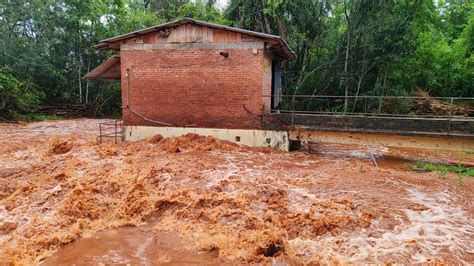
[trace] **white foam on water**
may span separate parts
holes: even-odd
[[[427,194],[412,186],[406,188],[408,195],[408,199],[427,208],[419,211],[407,209],[404,210],[406,217],[394,217],[401,223],[391,231],[383,232],[387,229],[378,229],[379,223],[375,220],[370,227],[353,233],[346,233],[336,236],[323,236],[318,238],[312,243],[318,247],[311,249],[307,247],[311,242],[299,240],[290,240],[290,244],[295,248],[301,244],[301,253],[312,256],[319,254],[329,262],[335,257],[341,262],[354,263],[366,262],[373,263],[379,263],[390,259],[404,263],[426,263],[435,259],[441,260],[444,256],[466,265],[473,262],[463,260],[466,253],[474,254],[474,221],[471,216],[458,206],[455,202],[455,196],[447,190],[436,194]],[[370,236],[374,229],[378,232],[377,236]]]

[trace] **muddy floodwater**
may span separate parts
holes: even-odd
[[[473,155],[460,152],[443,152],[423,150],[395,149],[370,145],[364,147],[332,144],[312,144],[306,151],[280,152],[262,148],[249,148],[203,136],[192,135],[170,138],[155,137],[137,142],[97,143],[98,120],[79,119],[21,124],[0,124],[0,264],[80,265],[117,264],[141,265],[240,264],[255,263],[287,265],[311,263],[330,264],[406,264],[423,263],[446,264],[472,264],[474,260],[474,179],[466,178],[461,186],[456,174],[449,173],[442,179],[437,172],[421,173],[412,171],[410,165],[415,159],[474,161]]]

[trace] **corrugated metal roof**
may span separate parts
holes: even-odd
[[[101,49],[105,49],[109,48],[109,44],[151,32],[158,31],[165,28],[173,27],[189,23],[196,25],[206,26],[212,28],[221,29],[236,32],[242,33],[256,37],[264,39],[272,40],[277,41],[286,55],[290,59],[295,58],[295,53],[291,49],[285,39],[280,36],[247,30],[226,26],[216,24],[197,20],[189,18],[183,18],[175,21],[162,24],[155,26],[132,32],[125,34],[102,40],[99,44],[94,46],[94,48]]]

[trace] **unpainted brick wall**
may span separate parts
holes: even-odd
[[[189,49],[180,50],[161,50],[121,51],[123,120],[125,125],[138,125],[161,126],[158,124],[147,121],[131,112],[130,109],[150,119],[156,120],[178,126],[186,126],[220,128],[261,129],[261,114],[263,109],[262,92],[268,93],[271,88],[271,68],[270,72],[270,86],[266,80],[264,88],[264,51],[260,49],[255,53],[250,49],[205,50]],[[129,68],[128,89],[129,101],[127,101],[127,84],[126,72]],[[228,59],[218,53],[222,51],[229,54]],[[131,109],[126,108],[127,102]]]

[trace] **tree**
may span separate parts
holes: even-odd
[[[182,18],[187,17],[205,21],[219,24],[226,25],[230,24],[230,22],[224,18],[220,11],[215,8],[213,1],[201,1],[199,0],[194,3],[188,3],[180,6],[178,12],[178,16]]]
[[[0,117],[4,119],[8,119],[12,118],[16,115],[18,111],[25,111],[30,112],[39,107],[41,101],[44,96],[42,93],[33,89],[28,85],[21,82],[14,76],[5,69],[0,69]]]
[[[164,20],[169,21],[176,19],[179,15],[179,11],[180,7],[191,2],[190,0],[145,0],[145,8],[146,8],[152,12],[156,13],[157,16],[164,19]]]
[[[421,88],[436,96],[473,96],[474,80],[473,62],[474,4],[468,1],[448,0],[402,0],[398,1],[344,0],[231,0],[223,12],[215,8],[213,0],[42,0],[34,1],[20,0],[14,1],[0,0],[0,66],[6,82],[18,85],[8,87],[8,92],[31,93],[34,104],[79,103],[95,103],[108,112],[120,112],[119,86],[84,81],[80,78],[115,52],[99,52],[91,47],[103,39],[184,17],[188,17],[283,36],[298,56],[295,60],[283,63],[282,69],[283,93],[289,95],[303,94],[316,95],[337,95],[343,97],[328,103],[309,99],[298,102],[296,107],[302,110],[327,110],[349,112],[360,111],[362,106],[357,97],[367,95],[409,95],[415,88]],[[12,113],[27,112],[32,109],[20,103],[11,105]],[[8,101],[22,101],[20,97],[10,97]]]

